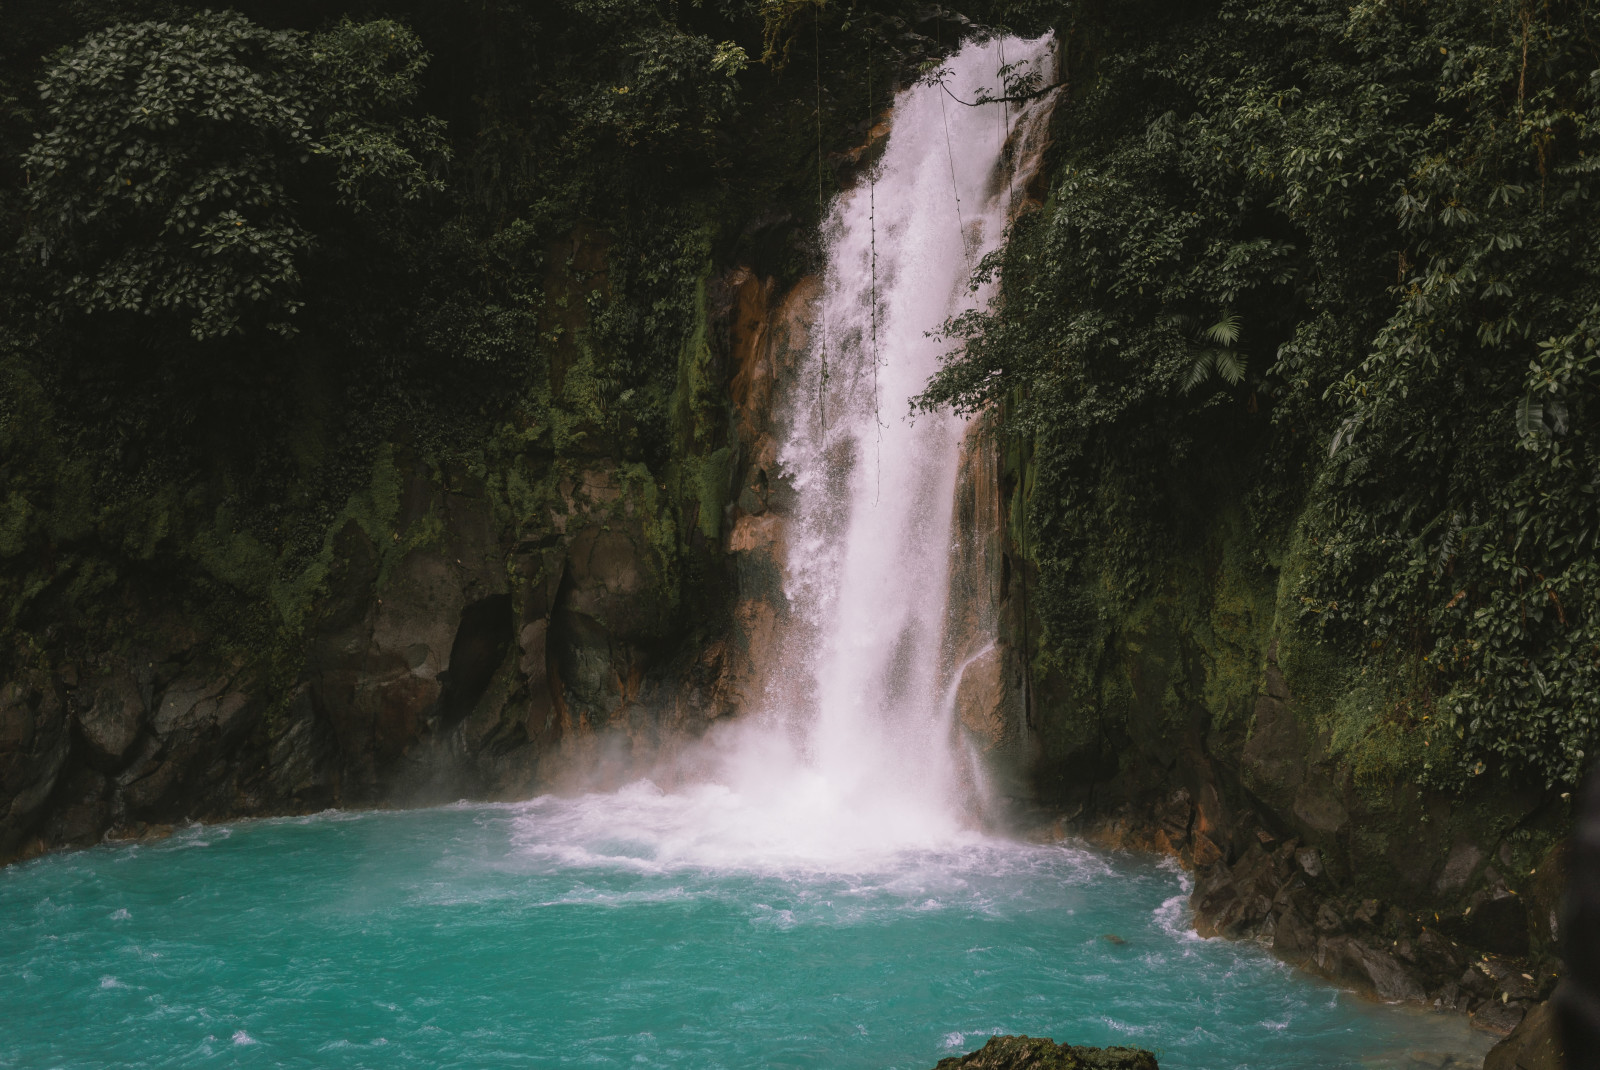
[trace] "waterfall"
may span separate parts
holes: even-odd
[[[827,266],[812,318],[809,351],[786,389],[786,435],[778,457],[780,477],[790,485],[785,589],[790,613],[779,638],[781,667],[770,674],[764,709],[749,712],[734,753],[744,757],[740,788],[793,808],[793,821],[835,837],[904,845],[940,839],[967,827],[979,787],[955,745],[955,681],[962,664],[949,636],[954,494],[967,420],[948,413],[912,414],[910,404],[936,370],[945,344],[933,336],[949,317],[991,300],[990,290],[969,283],[980,258],[997,248],[1025,177],[1013,161],[1048,111],[1048,103],[967,105],[981,95],[1000,96],[1002,63],[1053,80],[1052,41],[1012,39],[968,44],[945,62],[943,82],[913,86],[896,99],[888,142],[874,168],[836,199],[823,227]]]
[[[715,726],[703,739],[660,756],[650,776],[616,792],[588,794],[526,823],[539,848],[576,864],[599,857],[647,859],[650,867],[686,865],[747,870],[866,870],[912,853],[989,843],[977,820],[986,798],[979,764],[970,760],[954,711],[970,667],[986,666],[985,686],[1000,692],[992,556],[975,548],[998,522],[997,501],[980,517],[970,507],[959,531],[955,519],[964,448],[988,456],[973,422],[946,412],[912,414],[910,401],[924,390],[947,344],[935,336],[948,318],[992,300],[989,287],[971,288],[975,268],[1000,242],[1038,162],[1052,101],[968,106],[982,96],[1000,96],[1003,66],[1054,81],[1053,40],[971,42],[945,61],[942,79],[898,93],[880,158],[832,203],[822,229],[827,264],[821,280],[796,289],[817,296],[793,321],[806,342],[785,345],[782,375],[776,373],[770,425],[778,439],[770,504],[759,525],[783,566],[781,605],[761,601],[759,641],[751,643],[740,716]],[[965,480],[968,492],[979,483],[996,499],[994,479]]]

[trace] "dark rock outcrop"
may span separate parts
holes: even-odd
[[[1169,853],[1196,873],[1192,905],[1202,934],[1256,940],[1289,961],[1379,998],[1468,1011],[1483,1028],[1508,1034],[1533,1004],[1547,997],[1559,972],[1560,905],[1569,807],[1559,794],[1485,777],[1464,794],[1425,790],[1382,744],[1333,731],[1364,693],[1349,694],[1346,668],[1297,626],[1292,586],[1247,548],[1249,535],[1227,518],[1190,556],[1173,560],[1153,595],[1085,622],[1074,656],[1033,679],[1029,719],[1015,728],[1028,743],[1035,797],[1056,813],[1056,834],[1077,834],[1104,846]],[[1000,627],[1014,650],[1036,624],[1023,607],[1032,573],[1018,541],[1009,533]],[[1019,480],[1022,457],[1005,461],[1008,481]]]
[[[1511,1033],[1531,1007],[1549,996],[1556,984],[1559,962],[1496,954],[1462,940],[1429,912],[1408,911],[1395,904],[1348,895],[1348,886],[1329,875],[1319,851],[1293,838],[1281,840],[1254,824],[1243,851],[1233,851],[1234,831],[1198,832],[1202,812],[1181,788],[1149,807],[1153,815],[1130,808],[1076,826],[1093,842],[1112,847],[1151,850],[1177,855],[1195,874],[1191,902],[1197,931],[1203,936],[1254,940],[1289,962],[1384,1001],[1425,1003],[1439,1009],[1469,1011],[1476,1026],[1502,1034]]]
[[[481,487],[464,480],[447,489],[437,471],[419,465],[405,484],[390,553],[353,519],[333,540],[334,561],[299,645],[277,650],[272,663],[241,650],[219,651],[207,638],[161,618],[142,621],[140,640],[114,652],[68,647],[50,653],[49,664],[0,687],[0,859],[64,844],[83,844],[173,822],[346,806],[413,804],[471,797],[513,797],[534,792],[548,766],[584,737],[610,733],[645,759],[664,731],[689,730],[729,710],[713,688],[694,703],[675,702],[700,651],[681,653],[645,528],[645,504],[609,467],[595,466],[562,485],[547,544],[530,546],[498,523]],[[431,527],[438,534],[404,550],[407,534]]]
[[[1157,1070],[1157,1061],[1149,1051],[1124,1047],[1096,1048],[1060,1045],[1047,1038],[1032,1038],[1025,1036],[998,1036],[990,1039],[983,1048],[962,1056],[942,1059],[935,1070]]]
[[[1555,1014],[1549,1002],[1539,1004],[1530,1009],[1513,1031],[1490,1051],[1484,1060],[1484,1070],[1562,1070],[1570,1065],[1575,1070],[1585,1064],[1569,1061],[1564,1057]]]
[[[1570,882],[1565,895],[1563,926],[1563,950],[1570,968],[1554,998],[1554,1009],[1559,1025],[1561,1039],[1573,1066],[1600,1065],[1600,764],[1592,767],[1580,794],[1569,862]]]
[[[661,753],[698,734],[757,690],[782,604],[782,524],[768,500],[776,453],[769,422],[774,380],[804,342],[808,283],[781,300],[770,282],[740,270],[706,285],[705,328],[684,351],[685,376],[697,383],[675,419],[676,451],[660,473],[628,461],[597,424],[555,454],[530,431],[493,464],[457,467],[399,442],[379,449],[369,482],[330,523],[321,552],[273,590],[274,606],[244,606],[262,620],[233,634],[205,634],[194,623],[196,612],[153,567],[122,582],[117,620],[41,629],[36,647],[0,663],[0,862],[59,846],[146,835],[176,823],[352,806],[422,805],[458,798],[523,798],[581,774],[584,785],[619,782],[648,772]],[[580,272],[601,272],[604,252],[583,247],[568,257]],[[572,352],[553,356],[556,379]]]
[[[40,814],[55,789],[72,747],[69,720],[60,682],[44,673],[35,672],[0,686],[0,806],[4,806],[0,830],[24,827]],[[11,845],[0,834],[0,853]]]

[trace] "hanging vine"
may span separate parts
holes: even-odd
[[[826,212],[824,172],[825,165],[823,149],[822,128],[820,19],[822,0],[818,0],[814,9],[815,113],[817,171],[817,191],[819,218]],[[826,393],[829,377],[827,339],[827,323],[825,315],[819,309],[820,355],[820,373],[818,387],[818,411],[822,434],[825,440],[827,430],[826,409]]]

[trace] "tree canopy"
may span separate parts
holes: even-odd
[[[416,35],[397,22],[343,22],[321,34],[265,29],[235,13],[200,12],[182,21],[125,23],[93,34],[54,60],[39,89],[47,125],[23,160],[28,176],[29,246],[55,281],[58,305],[85,311],[187,316],[195,339],[215,339],[255,326],[290,334],[302,302],[303,263],[335,208],[348,213],[379,213],[443,187],[437,171],[446,154],[441,121],[410,113],[428,57]]]

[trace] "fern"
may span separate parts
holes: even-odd
[[[1193,361],[1183,381],[1182,392],[1188,394],[1207,381],[1214,374],[1232,386],[1237,386],[1245,379],[1246,361],[1236,348],[1242,332],[1240,316],[1225,310],[1217,322],[1201,330],[1193,330],[1194,318],[1180,315],[1172,317],[1169,321],[1172,325],[1188,328],[1193,342],[1201,346],[1195,352]]]

